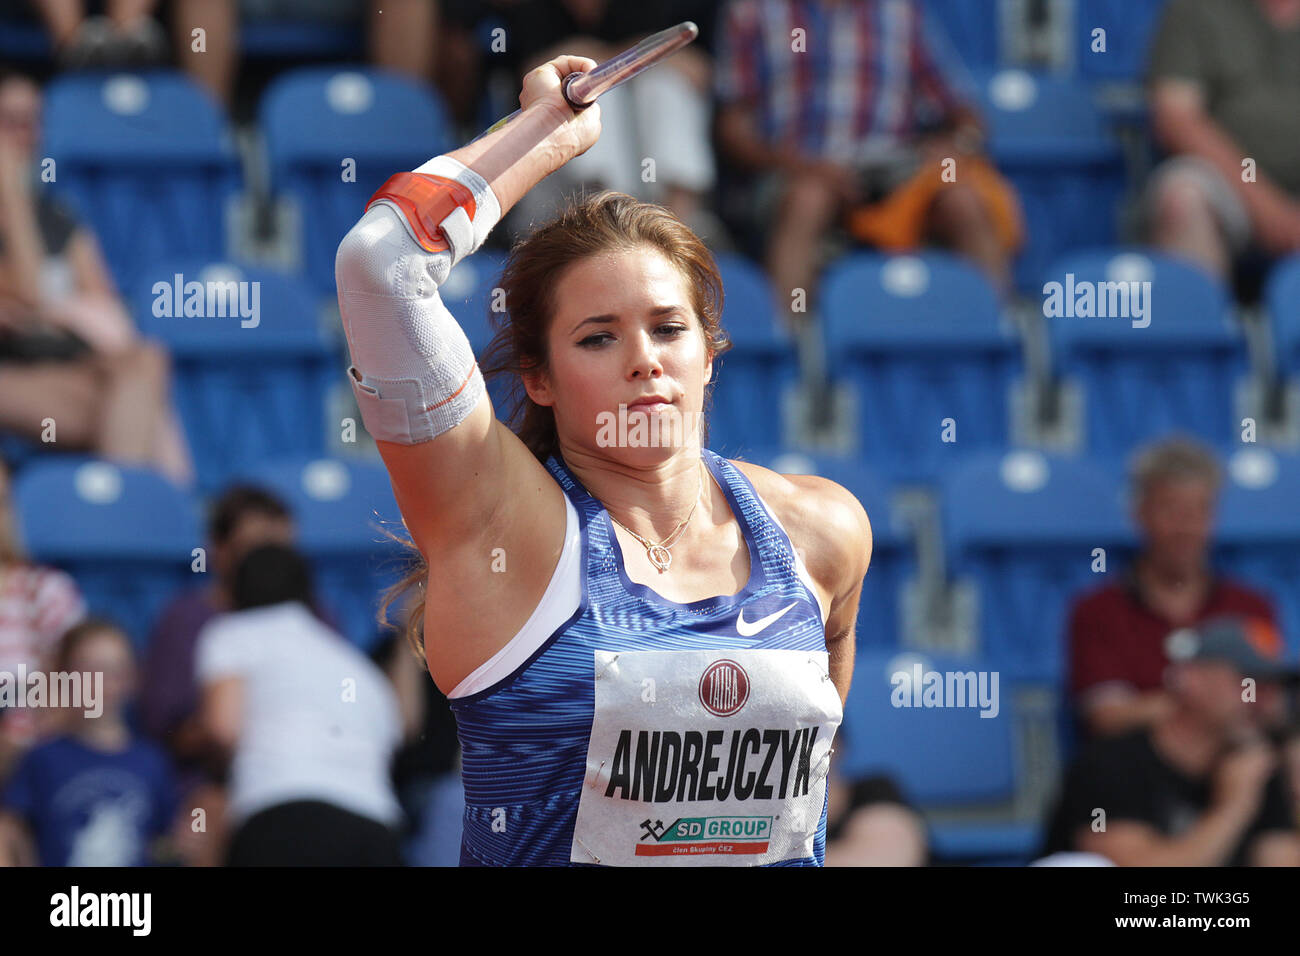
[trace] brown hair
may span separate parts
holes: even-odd
[[[68,628],[59,639],[52,656],[52,671],[68,673],[70,663],[77,649],[88,640],[102,634],[110,635],[124,644],[134,656],[134,648],[129,637],[115,622],[107,618],[91,616]]]
[[[1222,469],[1213,451],[1203,443],[1189,435],[1177,434],[1158,442],[1149,444],[1139,450],[1131,468],[1131,492],[1135,501],[1143,500],[1157,484],[1167,481],[1179,481],[1194,480],[1203,482],[1216,494],[1223,481]]]
[[[687,226],[666,209],[609,189],[590,196],[572,197],[557,216],[514,245],[498,285],[504,293],[505,312],[489,315],[495,333],[479,363],[486,381],[505,380],[508,390],[498,415],[541,462],[559,451],[553,409],[533,403],[522,384],[524,371],[544,372],[548,365],[548,337],[558,284],[571,265],[603,253],[626,250],[645,245],[656,248],[686,276],[692,306],[701,324],[706,346],[715,358],[732,346],[720,323],[724,295],[722,281],[710,250]],[[386,611],[413,587],[419,588],[402,629],[411,646],[423,657],[424,583],[430,570],[417,548],[403,540],[413,553],[411,570],[385,593],[378,614],[381,625],[393,628]],[[705,385],[703,442],[707,442],[707,412],[712,385]]]

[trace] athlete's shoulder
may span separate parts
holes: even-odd
[[[790,534],[793,544],[802,554],[810,572],[820,581],[837,583],[847,573],[856,574],[858,583],[866,570],[872,547],[872,532],[869,517],[857,497],[841,485],[823,476],[779,473],[751,462],[729,460],[750,482]],[[836,594],[843,588],[834,586]]]

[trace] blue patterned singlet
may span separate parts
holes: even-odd
[[[576,612],[512,673],[478,693],[451,699],[463,753],[462,772],[466,803],[460,865],[583,865],[570,859],[592,741],[596,701],[595,661],[599,652],[781,650],[825,653],[826,643],[819,602],[801,574],[790,539],[759,498],[750,481],[731,463],[706,448],[700,456],[723,490],[743,532],[750,558],[750,578],[741,592],[680,605],[629,579],[608,513],[555,455],[544,463],[577,511],[581,527],[581,602]],[[808,756],[815,730],[768,731],[774,741],[763,778],[784,793],[788,781],[808,791]],[[734,796],[740,797],[742,775],[749,786],[760,764],[762,730],[754,730],[750,771],[734,771],[739,729],[733,742],[718,731],[716,790],[735,781]],[[769,865],[822,865],[826,833],[826,802],[823,798],[815,836],[806,836],[812,855],[784,859]],[[749,626],[771,616],[769,625],[749,638],[738,632],[738,617]],[[645,823],[661,839],[667,825],[678,825],[666,817]],[[838,716],[817,742],[827,746]],[[804,833],[813,833],[814,803]],[[652,742],[648,731],[639,744]]]

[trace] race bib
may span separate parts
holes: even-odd
[[[595,713],[570,860],[609,865],[755,865],[811,857],[824,803],[832,738],[843,717],[839,694],[829,678],[827,652],[745,649],[720,651],[595,652]]]

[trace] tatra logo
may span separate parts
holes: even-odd
[[[743,607],[739,614],[736,623],[736,628],[739,634],[747,637],[756,635],[791,609],[798,602],[793,602],[785,607],[754,622],[745,622]]]
[[[737,662],[726,659],[713,662],[702,675],[699,687],[700,700],[705,709],[716,716],[727,717],[734,715],[743,707],[749,697],[750,683],[747,673]]]

